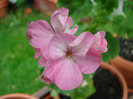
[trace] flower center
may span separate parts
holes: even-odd
[[[67,57],[70,58],[71,58],[72,54],[71,50],[70,52],[69,50],[66,54]]]

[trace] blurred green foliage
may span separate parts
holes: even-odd
[[[109,32],[106,32],[106,37],[108,44],[107,46],[108,50],[106,53],[102,53],[103,61],[107,61],[114,58],[114,56],[116,56],[119,52],[119,47],[120,47],[119,43],[117,39],[113,38]]]
[[[32,94],[34,93],[41,88],[44,87],[44,83],[41,81],[40,76],[42,72],[41,72],[38,70],[42,67],[38,65],[38,60],[33,58],[34,54],[34,48],[29,45],[29,41],[26,36],[27,25],[29,21],[35,21],[41,19],[48,20],[48,22],[50,18],[47,16],[39,12],[33,11],[34,12],[30,15],[24,15],[23,12],[25,8],[26,7],[19,7],[16,12],[10,11],[6,16],[4,19],[0,19],[0,62],[0,96],[5,94],[14,93],[23,93]]]
[[[118,6],[118,0],[95,0],[93,1],[97,3],[97,12],[101,14],[101,15],[105,15],[104,16],[113,12],[114,8],[117,8]],[[101,10],[102,10],[102,11],[101,12]]]
[[[80,21],[80,19],[84,17],[84,16],[88,16],[90,11],[92,10],[92,2],[89,0],[67,0],[61,1],[63,0],[58,0],[58,6],[61,7],[69,8],[70,10],[69,11],[71,12],[69,12],[73,19],[73,22],[76,23]]]
[[[33,4],[33,0],[17,0],[16,5],[19,6],[25,6],[31,4]]]
[[[19,6],[22,5],[27,1],[25,0],[17,0],[17,3],[15,3]]]

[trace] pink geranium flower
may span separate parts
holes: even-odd
[[[65,90],[71,90],[81,85],[83,79],[82,74],[83,73],[88,74],[92,73],[99,67],[102,60],[102,57],[99,52],[97,48],[94,47],[96,46],[92,46],[97,40],[96,36],[92,34],[89,32],[85,32],[81,34],[76,38],[75,36],[69,34],[61,33],[56,34],[51,40],[49,44],[49,58],[47,62],[46,61],[45,69],[41,77],[44,82],[48,84],[55,83],[60,89]]]
[[[107,42],[105,38],[105,32],[104,31],[100,31],[98,32],[94,35],[95,37],[94,43],[93,43],[92,47],[96,49],[101,53],[103,53],[107,51],[108,50],[107,47]]]
[[[28,24],[28,29],[26,33],[26,34],[28,38],[29,40],[30,38],[30,44],[34,47],[35,51],[35,53],[34,58],[38,58],[40,55],[41,57],[39,61],[40,65],[41,65],[45,66],[44,65],[46,61],[49,57],[48,52],[48,46],[51,39],[55,34],[60,33],[74,34],[77,31],[78,27],[77,25],[72,29],[69,28],[73,25],[72,18],[70,17],[68,17],[69,10],[66,8],[59,8],[61,9],[57,10],[52,14],[51,19],[51,23],[52,27],[44,20],[38,20],[35,22],[33,22],[33,21]]]
[[[103,53],[107,51],[107,42],[105,38],[105,32],[103,31],[98,32],[94,35],[89,32],[85,32],[76,37],[73,34],[77,31],[78,27],[77,25],[72,29],[69,28],[73,25],[72,18],[68,16],[69,10],[65,8],[59,8],[61,9],[57,10],[52,14],[51,19],[51,26],[44,20],[38,20],[35,22],[30,22],[28,25],[28,29],[26,33],[27,36],[30,40],[30,44],[34,47],[35,53],[34,58],[38,58],[40,55],[41,57],[38,61],[40,65],[45,66],[45,69],[41,77],[41,79],[47,84],[55,83],[60,89],[65,90],[69,90],[73,89],[81,85],[83,79],[82,74],[83,73],[88,74],[92,73],[99,67],[102,60],[102,57],[100,53]]]

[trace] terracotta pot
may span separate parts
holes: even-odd
[[[8,2],[9,4],[8,0],[0,0],[0,18],[3,18],[6,14],[8,6]]]
[[[85,25],[89,24],[91,20],[91,17],[85,17],[81,19],[81,22]]]
[[[9,94],[1,96],[0,99],[40,99],[38,98],[37,98],[31,95],[20,93],[15,93],[13,94]]]
[[[57,0],[48,0],[51,2],[55,4],[57,4]]]
[[[57,8],[56,4],[56,0],[55,1],[53,0],[49,1],[51,0],[34,0],[34,7],[35,9],[40,11],[48,15],[48,16],[52,16],[51,15]]]
[[[102,62],[101,67],[108,70],[113,74],[116,75],[116,76],[118,79],[121,85],[123,90],[123,94],[122,99],[127,99],[127,95],[128,97],[127,93],[128,95],[127,85],[125,80],[122,74],[115,68],[107,63],[103,63]]]
[[[128,89],[129,92],[133,93],[133,62],[129,61],[125,59],[120,56],[115,57],[112,61],[111,59],[110,64],[112,64],[112,66],[116,67],[122,74],[124,77],[126,81],[129,88]]]
[[[24,11],[24,13],[25,15],[30,14],[32,14],[32,9],[30,8],[26,8]]]

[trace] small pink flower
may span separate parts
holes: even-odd
[[[92,47],[96,49],[101,53],[103,53],[107,51],[108,50],[107,47],[107,42],[105,38],[105,32],[104,31],[100,31],[95,34],[95,39],[93,44]]]
[[[55,35],[51,40],[49,44],[49,58],[46,63],[44,72],[41,77],[45,83],[49,84],[54,83],[61,89],[64,90],[71,90],[79,86],[82,82],[83,78],[82,73],[89,74],[93,72],[99,67],[102,60],[102,57],[98,51],[98,50],[93,47],[92,46],[96,38],[94,35],[88,32],[85,32],[81,34],[76,38],[75,36],[69,34],[61,33]]]
[[[28,39],[30,39],[30,44],[34,47],[35,51],[34,59],[35,58],[39,58],[37,57],[41,56],[41,59],[40,57],[39,64],[44,66],[44,64],[49,57],[48,52],[48,46],[51,39],[56,33],[62,33],[73,34],[77,31],[78,27],[77,25],[72,29],[69,28],[73,25],[72,18],[70,17],[68,17],[69,10],[66,8],[59,8],[61,9],[57,10],[52,14],[51,19],[51,23],[52,27],[44,20],[38,20],[35,22],[33,22],[33,21],[28,24],[28,29],[26,33]],[[40,60],[46,60],[43,62],[41,61]],[[53,30],[52,28],[53,26]]]

